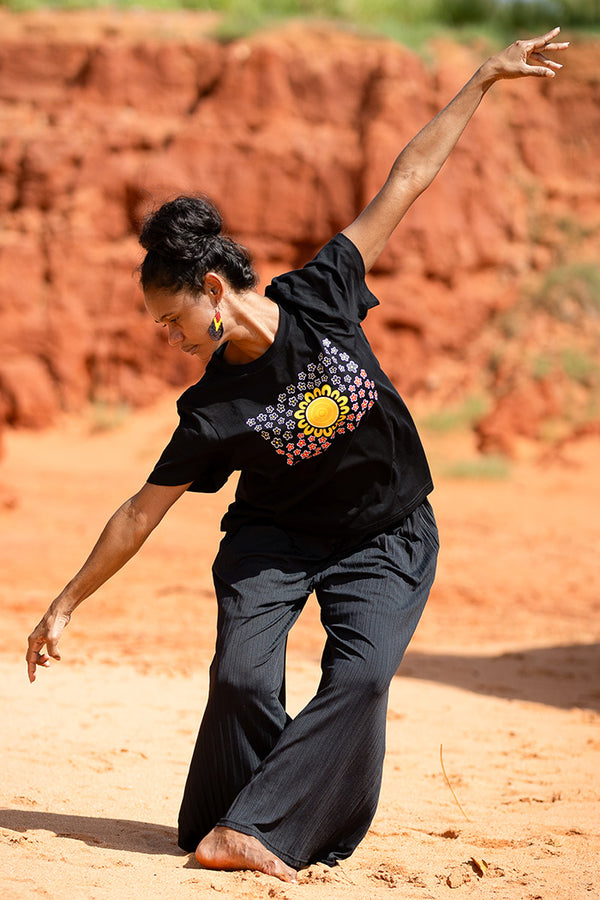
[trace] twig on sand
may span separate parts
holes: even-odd
[[[457,805],[468,822],[471,821],[467,815],[459,801],[447,775],[444,765],[443,756],[443,746],[444,745],[440,744],[440,761],[443,774],[447,784],[452,794]]]

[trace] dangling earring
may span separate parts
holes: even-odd
[[[218,342],[221,338],[223,334],[223,324],[218,306],[215,310],[213,319],[210,324],[208,331],[209,335],[213,341]]]

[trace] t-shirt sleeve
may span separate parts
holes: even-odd
[[[178,410],[180,421],[170,440],[147,480],[153,484],[170,486],[191,483],[187,490],[210,493],[218,491],[225,483],[233,470],[222,458],[223,447],[215,430],[199,411],[187,407],[178,402]]]
[[[362,322],[370,309],[376,306],[379,302],[366,285],[364,264],[360,252],[349,238],[339,233],[323,247],[317,255],[302,268],[277,277],[266,289],[265,294],[275,300],[279,299],[325,316],[355,323]]]

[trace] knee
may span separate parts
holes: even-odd
[[[353,692],[362,700],[366,702],[373,702],[387,696],[391,679],[382,673],[372,672],[367,672],[356,678],[354,683],[350,682],[347,686],[347,689]]]
[[[336,690],[349,698],[353,698],[358,704],[371,703],[386,697],[394,672],[390,672],[388,668],[380,665],[358,660],[349,665],[335,667],[331,678]]]
[[[241,705],[267,705],[271,697],[276,699],[281,689],[281,680],[277,683],[264,666],[258,666],[237,657],[225,654],[221,657],[216,657],[211,666],[210,675],[210,690],[212,696],[218,695],[222,700],[227,700],[228,704]]]

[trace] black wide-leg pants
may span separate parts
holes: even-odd
[[[286,534],[272,527],[245,528],[224,538],[213,569],[219,607],[216,652],[211,666],[209,697],[190,766],[179,818],[179,846],[190,852],[217,823],[257,838],[287,864],[297,869],[319,861],[332,865],[350,855],[367,832],[378,803],[383,765],[388,688],[422,613],[434,577],[438,546],[437,528],[428,500],[398,525],[345,554],[324,560],[305,550],[300,550]],[[315,696],[293,720],[285,712],[285,652],[287,635],[313,590],[317,596],[327,637],[322,659],[322,678]]]

